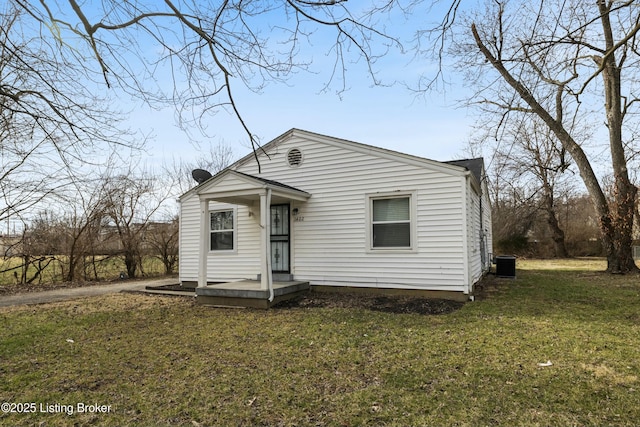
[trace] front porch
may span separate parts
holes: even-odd
[[[311,197],[309,193],[275,181],[227,169],[202,184],[196,191],[200,201],[200,222],[198,268],[196,295],[198,303],[210,305],[237,306],[268,308],[284,300],[292,298],[309,289],[309,283],[291,281],[293,277],[292,259],[294,255],[292,250],[291,203],[303,204]],[[218,272],[224,272],[229,257],[242,257],[246,266],[254,271],[258,267],[257,280],[244,280],[225,283],[212,283]],[[243,221],[245,228],[239,229],[238,206],[246,206]],[[251,245],[240,246],[241,232],[251,236]],[[226,207],[224,211],[212,209],[210,205],[213,201]],[[259,253],[248,257],[245,252],[259,248]],[[256,277],[254,272],[243,277]]]
[[[239,307],[249,307],[254,308],[267,309],[283,301],[294,298],[307,292],[310,288],[309,282],[299,281],[274,281],[272,284],[272,290],[263,288],[260,281],[254,280],[244,280],[240,281],[211,284],[195,288],[196,294],[196,302],[200,304],[216,306]],[[272,291],[273,297],[269,298]]]

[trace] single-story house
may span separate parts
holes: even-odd
[[[472,298],[475,285],[490,268],[492,242],[491,213],[482,158],[441,162],[297,129],[292,129],[193,188],[180,197],[180,246],[179,273],[182,286],[196,287],[197,301],[212,304],[244,305],[250,299],[266,306],[311,287],[323,290],[357,290],[419,293],[428,296],[464,300]]]

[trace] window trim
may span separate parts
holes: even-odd
[[[207,236],[208,240],[208,252],[211,254],[237,254],[237,207],[231,207],[227,208],[209,209],[208,214],[208,232]],[[233,216],[233,230],[212,230],[211,227],[211,215],[214,213],[219,213],[222,212],[232,212]],[[233,249],[211,249],[211,234],[218,232],[227,232],[232,231],[233,233]]]
[[[417,253],[417,235],[416,231],[417,209],[417,202],[416,191],[396,191],[392,192],[382,192],[365,194],[365,201],[366,207],[365,211],[366,243],[366,253]],[[373,206],[374,200],[385,199],[393,199],[395,198],[409,198],[409,213],[410,235],[410,246],[406,247],[373,247]]]

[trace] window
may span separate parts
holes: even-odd
[[[371,198],[371,243],[370,247],[373,249],[381,248],[396,249],[411,249],[412,245],[411,206],[411,198],[408,194],[400,197],[391,197]]]
[[[210,212],[210,251],[221,251],[234,250],[234,210],[226,210],[224,211],[220,211]]]

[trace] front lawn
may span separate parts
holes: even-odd
[[[0,412],[0,425],[141,425],[230,426],[493,425],[637,425],[640,413],[640,278],[636,275],[612,276],[597,272],[605,264],[570,260],[566,262],[518,262],[517,280],[497,279],[487,287],[486,297],[449,313],[436,315],[397,314],[363,308],[327,307],[289,307],[265,311],[200,307],[183,298],[123,294],[45,305],[0,310],[0,402],[14,403],[2,408],[31,413]]]

